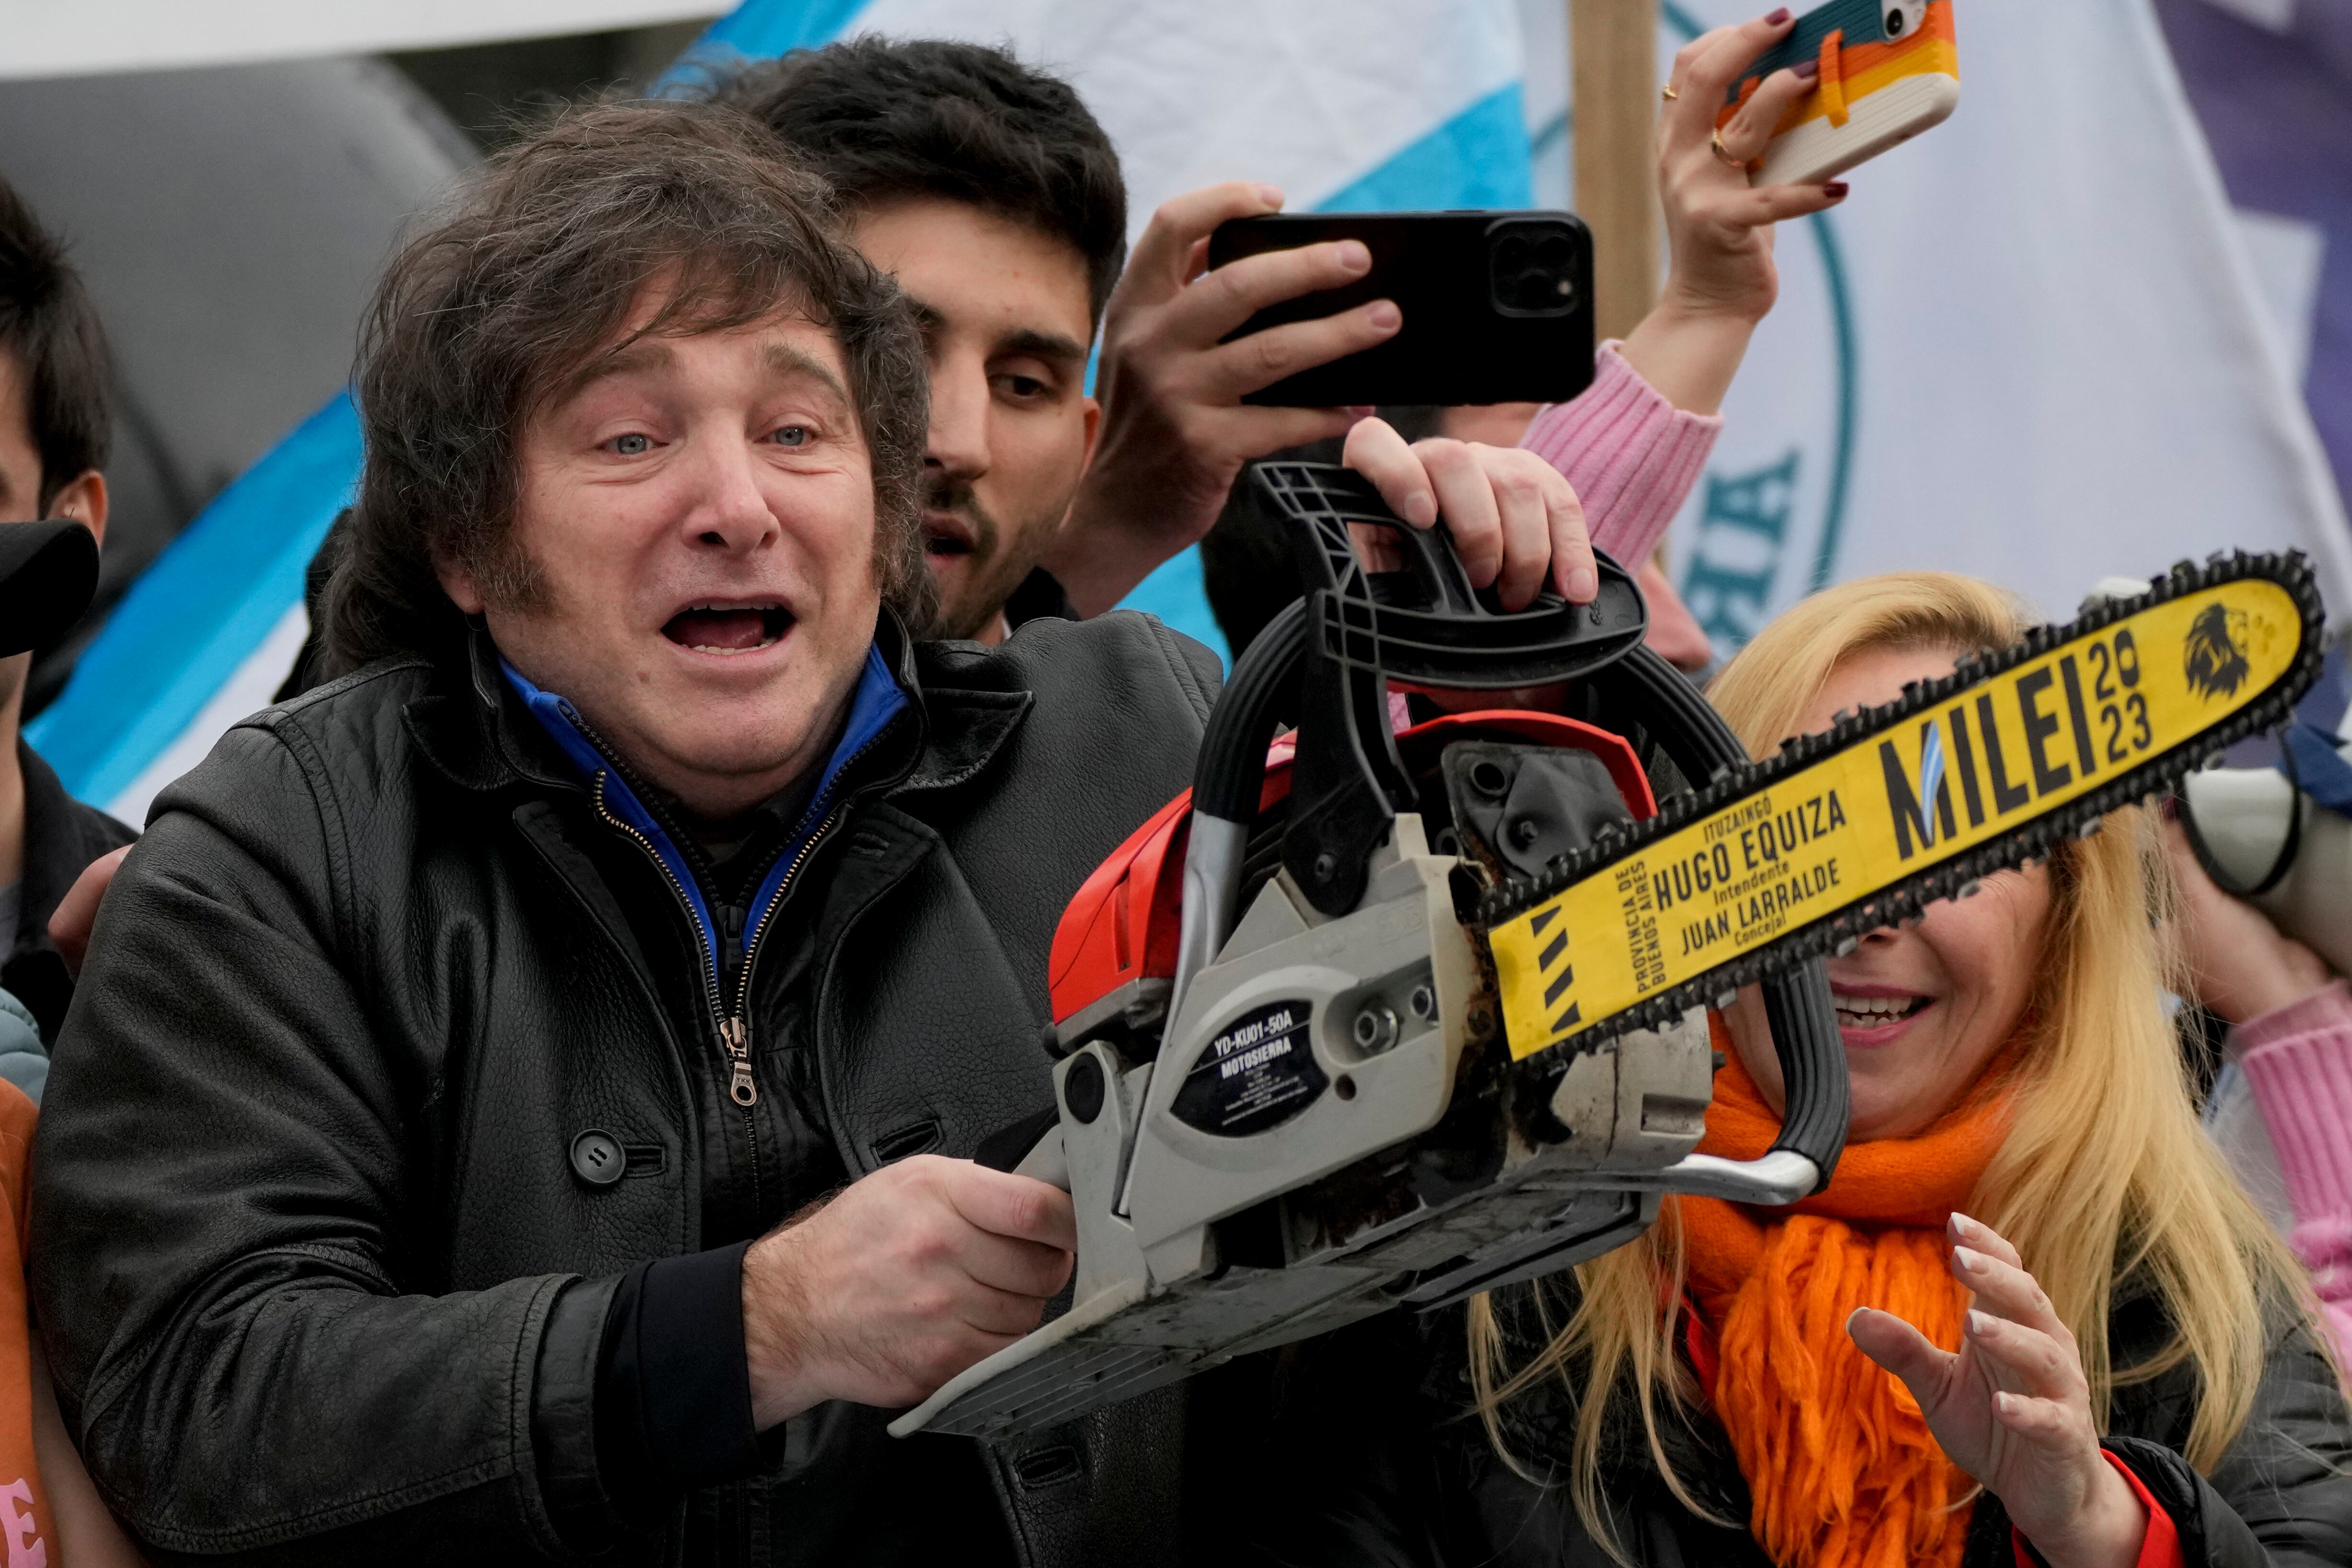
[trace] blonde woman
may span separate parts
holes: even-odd
[[[1462,1321],[1428,1325],[1413,1388],[1357,1394],[1324,1469],[1272,1552],[1284,1563],[1541,1564],[1774,1563],[1784,1568],[2044,1563],[2057,1568],[2352,1563],[2352,1425],[2294,1260],[2233,1184],[2200,1130],[2159,996],[2169,975],[2158,932],[2171,894],[2160,841],[2145,813],[2127,810],[2034,869],[2000,874],[1908,927],[1875,932],[1831,966],[1853,1090],[1850,1144],[1830,1189],[1786,1211],[1674,1198],[1650,1237],[1552,1281],[1477,1302]],[[1755,756],[2019,637],[2033,618],[2003,592],[1962,577],[1921,573],[1877,578],[1817,594],[1770,625],[1727,668],[1709,694]],[[1781,1085],[1760,1009],[1747,996],[1716,1024],[1726,1057],[1702,1149],[1740,1157],[1763,1152],[1777,1130]]]

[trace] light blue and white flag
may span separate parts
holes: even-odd
[[[2147,0],[1957,0],[1964,101],[1951,122],[1855,172],[1849,202],[1779,236],[1783,295],[1729,398],[1724,438],[1674,537],[1675,575],[1695,612],[1726,650],[1816,586],[1895,567],[1943,566],[2006,582],[2061,618],[2099,577],[2147,573],[2229,547],[2305,549],[2338,617],[2352,612],[2352,540],[2326,458]],[[1074,78],[1120,147],[1138,229],[1165,198],[1221,178],[1278,183],[1297,209],[1514,206],[1566,197],[1564,0],[750,0],[709,30],[704,47],[757,57],[865,31],[998,41]],[[33,736],[76,793],[136,820],[151,796],[274,685],[299,633],[299,568],[356,473],[356,433],[340,403],[305,425],[216,501],[126,601]],[[1130,601],[1214,643],[1192,552],[1154,573]],[[1660,66],[1690,36],[1764,8],[1759,0],[1664,0]]]
[[[709,29],[697,56],[762,57],[859,33],[956,37],[1001,44],[1073,79],[1110,133],[1124,161],[1136,233],[1163,200],[1217,180],[1245,178],[1280,184],[1295,207],[1336,211],[1528,205],[1532,198],[1517,0],[749,0]],[[227,725],[267,702],[301,642],[301,568],[348,496],[358,465],[357,428],[347,401],[339,398],[222,494],[142,578],[81,661],[71,685],[28,731],[72,791],[136,822],[160,787],[200,759]],[[1129,601],[1222,648],[1202,592],[1197,553],[1187,551],[1144,583]]]

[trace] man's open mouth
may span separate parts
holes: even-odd
[[[1833,989],[1833,1000],[1841,1030],[1870,1030],[1906,1020],[1933,1002],[1933,998],[1914,994],[1860,994]]]
[[[782,604],[772,601],[715,601],[684,609],[663,626],[663,632],[669,640],[698,652],[727,655],[754,652],[774,644],[790,631],[795,618]]]
[[[978,511],[967,491],[950,490],[932,493],[927,499],[919,517],[927,555],[935,558],[966,557],[981,553],[995,537],[993,526]]]
[[[974,542],[970,533],[958,525],[951,515],[928,510],[924,516],[923,528],[926,553],[935,557],[962,556],[973,553]]]

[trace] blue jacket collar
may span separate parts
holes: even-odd
[[[805,831],[829,804],[841,770],[911,706],[877,647],[869,644],[841,737],[828,758],[818,787],[803,814],[800,829]],[[601,773],[608,775],[603,789],[608,803],[623,798],[642,815],[643,805],[629,788],[624,772],[588,736],[578,713],[566,697],[537,687],[501,656],[499,668],[527,707],[587,782],[593,786]]]
[[[562,695],[538,688],[501,657],[499,669],[530,713],[578,771],[604,811],[641,837],[669,874],[702,932],[716,979],[716,928],[698,878],[668,833],[631,788],[622,769],[590,739],[575,708]],[[751,900],[751,925],[759,923],[831,808],[840,777],[847,766],[911,706],[878,648],[869,646],[842,735],[790,841]]]

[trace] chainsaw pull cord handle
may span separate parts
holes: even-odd
[[[1695,1153],[1664,1173],[1668,1188],[1748,1202],[1784,1205],[1827,1187],[1842,1153],[1851,1115],[1850,1088],[1843,1044],[1823,961],[1816,958],[1797,970],[1761,982],[1766,1012],[1786,1090],[1782,1128],[1770,1151],[1755,1161],[1733,1161]],[[1652,650],[1643,646],[1610,669],[1602,679],[1619,689],[1612,693],[1694,783],[1703,784],[1722,768],[1744,767],[1751,760],[1733,732],[1688,678]]]

